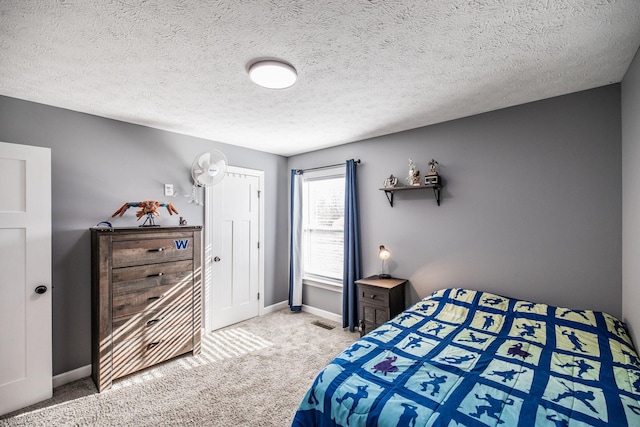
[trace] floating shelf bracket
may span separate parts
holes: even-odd
[[[385,190],[385,194],[391,207],[393,207],[394,192],[393,191]]]
[[[433,187],[434,195],[436,199],[438,207],[439,205],[440,207],[441,187]]]

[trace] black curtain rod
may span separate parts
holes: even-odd
[[[303,169],[298,169],[298,171],[306,172],[309,171],[317,170],[335,167],[344,165],[344,163],[338,163],[340,164],[336,164],[323,166],[313,168]],[[362,160],[358,159],[354,161],[356,164],[360,164]]]

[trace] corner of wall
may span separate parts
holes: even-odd
[[[640,265],[637,261],[640,256],[640,237],[636,231],[640,226],[640,198],[636,195],[640,194],[640,170],[636,167],[640,161],[640,113],[640,56],[637,52],[635,57],[626,73],[621,85],[621,124],[622,146],[622,248],[622,320],[627,324],[631,338],[636,345],[640,345],[640,311],[637,306],[640,301]]]

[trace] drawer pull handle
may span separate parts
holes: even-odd
[[[375,299],[376,297],[376,295],[371,295],[370,297],[371,299]]]
[[[149,296],[148,301],[153,301],[158,300],[164,298],[164,295],[159,295],[161,296],[156,296],[150,297]]]
[[[149,249],[149,252],[160,252],[166,249],[163,247],[159,247],[161,248],[157,248]]]
[[[163,319],[161,318],[155,318],[157,319],[152,319],[147,322],[146,321],[146,326],[149,327],[156,323],[161,321]]]
[[[160,273],[152,274],[151,274],[146,277],[158,277],[163,276],[163,274],[161,271]]]
[[[150,350],[159,345],[164,341],[162,340],[161,340],[154,342],[150,343],[147,345],[147,349]]]

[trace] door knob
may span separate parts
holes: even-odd
[[[42,285],[35,287],[35,293],[39,294],[43,294],[47,292],[48,288],[46,286]]]
[[[218,262],[222,260],[217,256],[215,256],[213,260],[215,261],[213,262]]]

